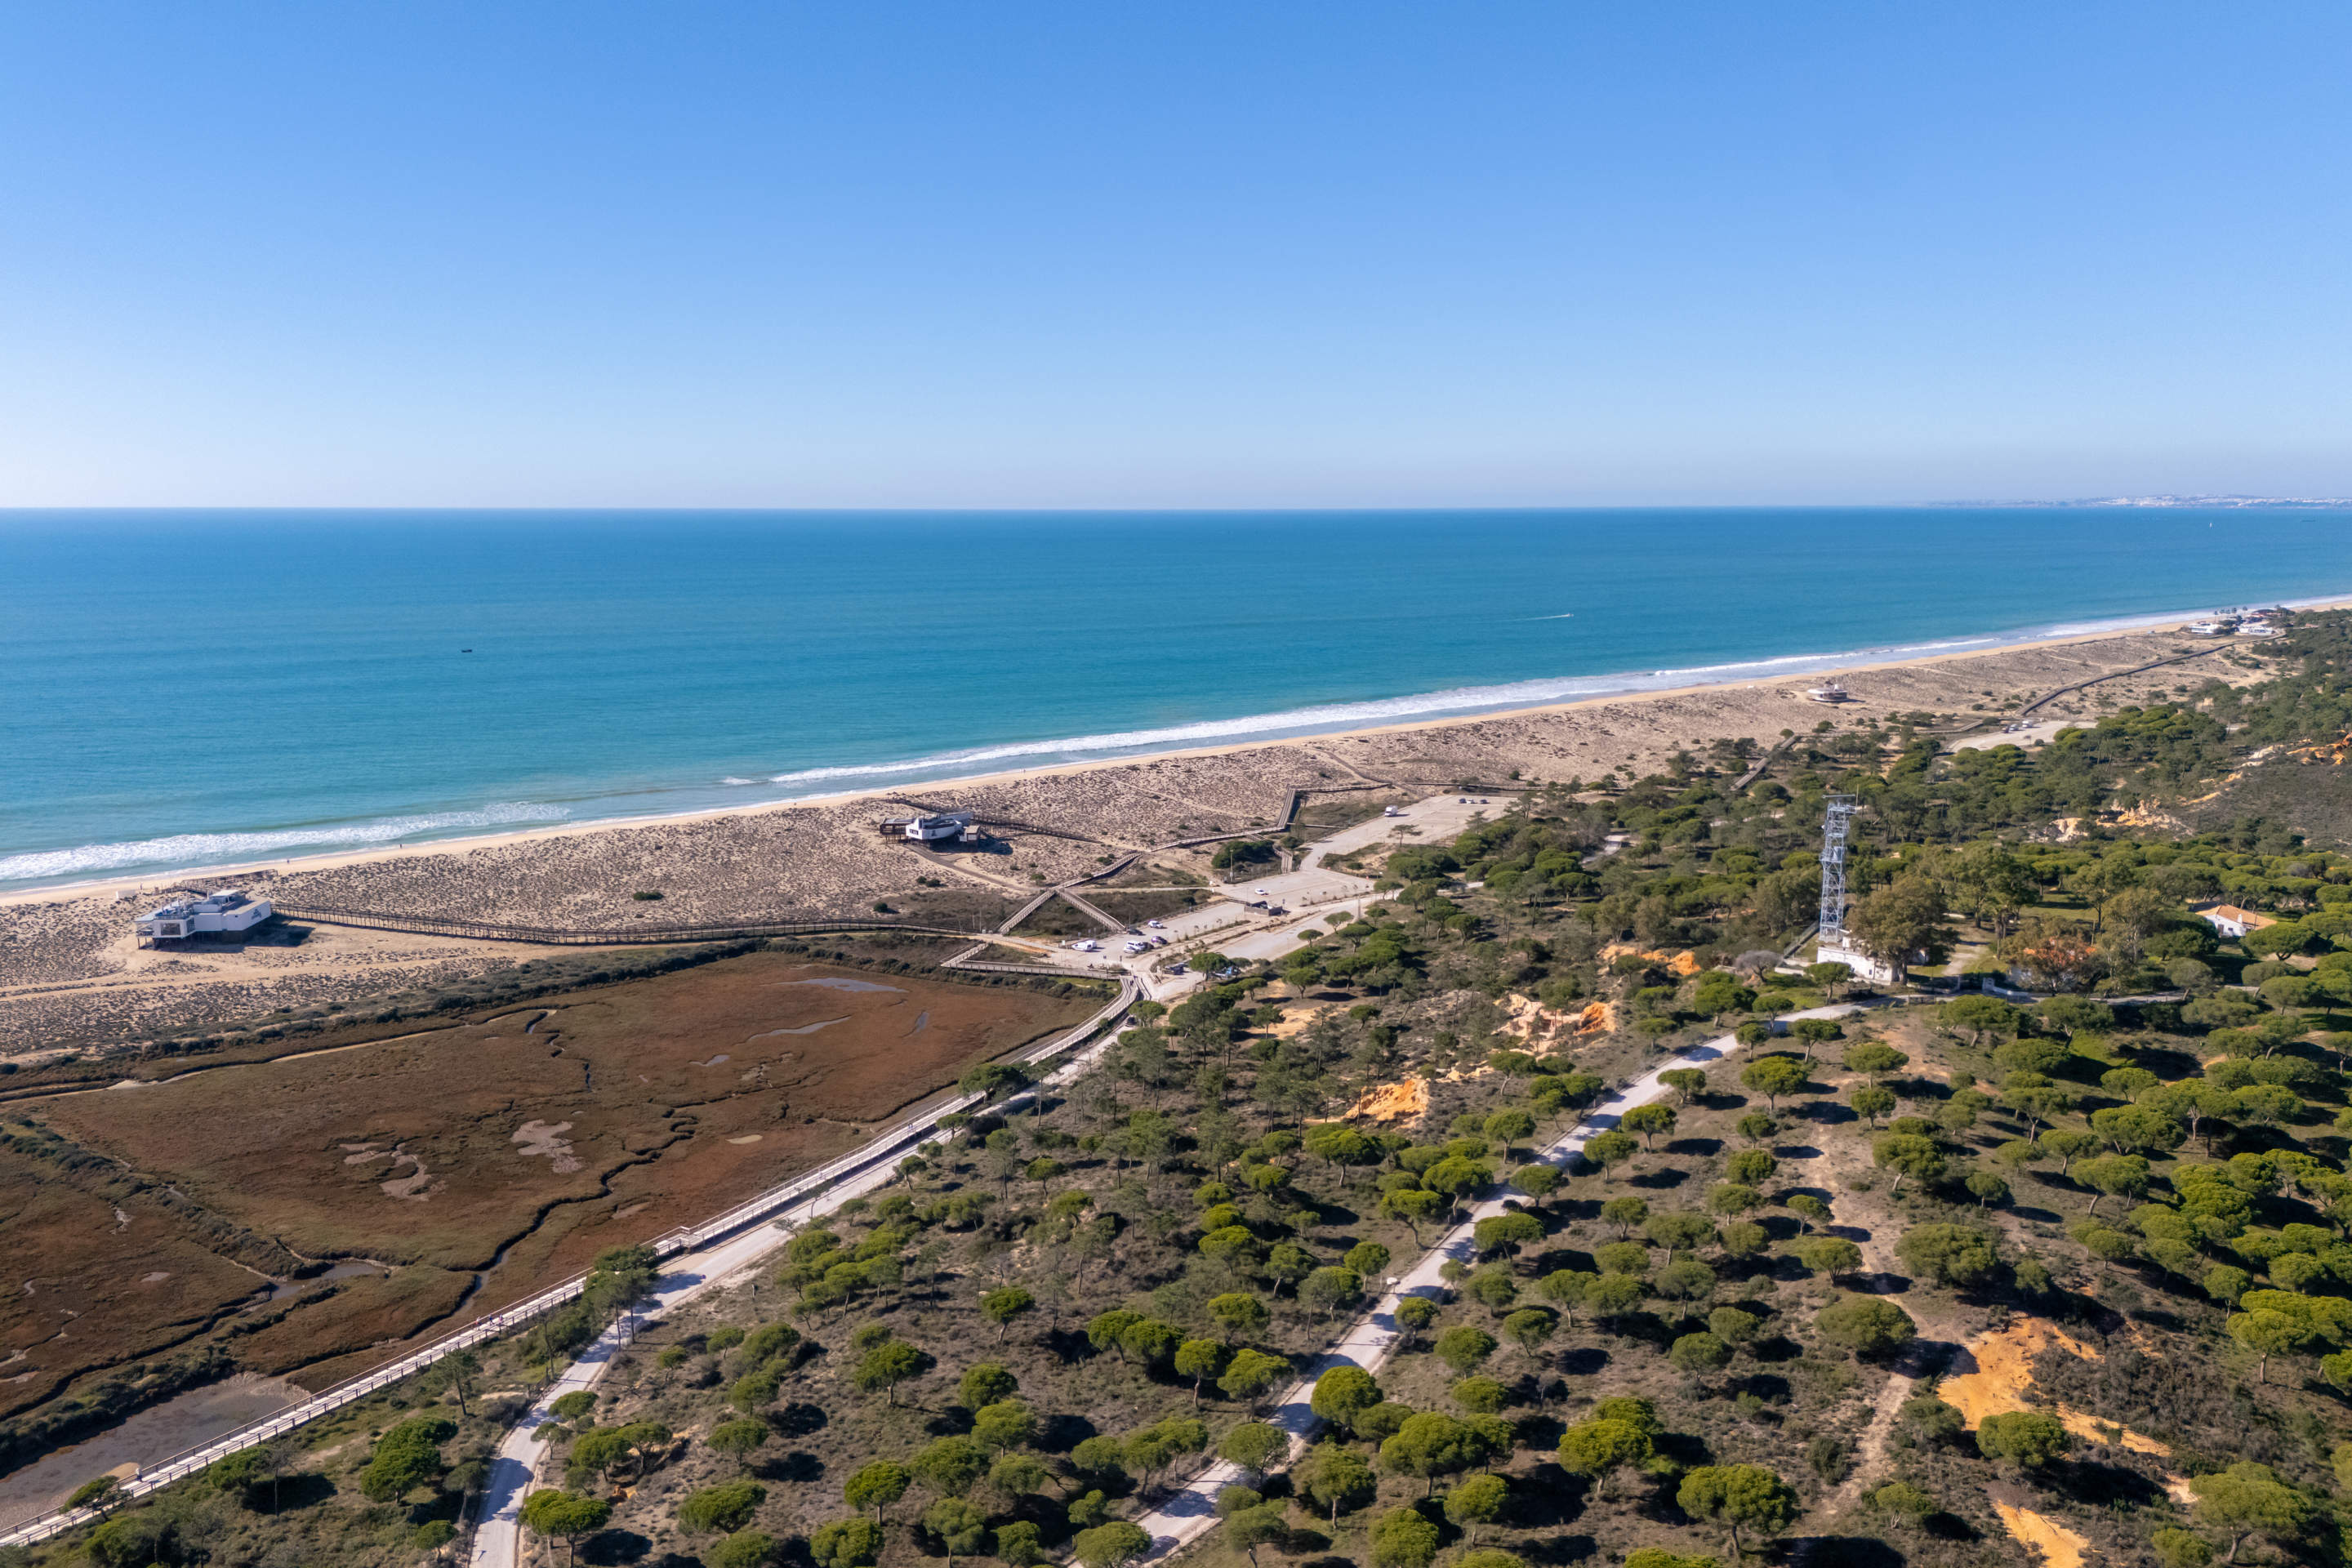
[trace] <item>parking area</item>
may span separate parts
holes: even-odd
[[[1312,846],[1304,858],[1310,867],[1391,838],[1411,842],[1443,842],[1459,834],[1479,818],[1491,819],[1515,804],[1511,796],[1464,796],[1449,795],[1423,800],[1401,808],[1400,816],[1375,817],[1345,829]]]
[[[1148,994],[1162,1001],[1182,994],[1199,983],[1195,975],[1171,976],[1155,967],[1206,947],[1244,962],[1278,960],[1318,934],[1360,915],[1369,905],[1391,895],[1374,894],[1371,879],[1323,867],[1319,861],[1394,837],[1409,842],[1444,842],[1474,823],[1509,808],[1511,797],[1443,795],[1402,807],[1399,816],[1372,818],[1311,847],[1298,870],[1266,875],[1215,889],[1218,900],[1165,916],[1160,924],[1141,927],[1147,934],[1166,939],[1167,946],[1143,955],[1125,952],[1126,938],[1104,932],[1087,939],[1101,944],[1098,952],[1080,954],[1063,943],[1057,955],[1112,973],[1122,969],[1142,980]],[[1279,919],[1253,906],[1259,901],[1286,911]]]
[[[1254,931],[1219,944],[1219,951],[1230,958],[1255,962],[1279,959],[1297,950],[1315,934],[1320,934],[1358,916],[1370,905],[1393,894],[1366,894],[1324,906],[1312,920],[1286,920],[1277,926]]]
[[[1217,931],[1263,922],[1268,913],[1250,906],[1260,900],[1271,907],[1286,909],[1293,915],[1302,915],[1329,907],[1339,900],[1360,897],[1370,889],[1370,879],[1317,868],[1286,873],[1273,873],[1218,889],[1219,900],[1165,917],[1163,926],[1144,928],[1151,934],[1168,938],[1171,947],[1187,947]],[[1108,947],[1118,945],[1107,933],[1102,939]]]
[[[1242,902],[1260,900],[1295,910],[1358,895],[1370,889],[1370,879],[1317,867],[1256,878],[1221,890]]]

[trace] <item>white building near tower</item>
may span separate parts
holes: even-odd
[[[1854,795],[1839,794],[1826,796],[1822,847],[1820,854],[1822,882],[1816,962],[1844,963],[1855,976],[1875,984],[1895,984],[1904,977],[1901,967],[1864,953],[1853,942],[1845,928],[1845,867],[1849,822],[1860,805]]]

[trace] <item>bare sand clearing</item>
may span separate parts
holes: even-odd
[[[1938,1395],[1959,1410],[1972,1429],[1989,1415],[2036,1408],[2025,1396],[2032,1385],[2032,1363],[2042,1351],[2055,1346],[2084,1361],[2103,1361],[2101,1352],[2042,1319],[2019,1317],[2000,1331],[1978,1336],[1961,1352],[1957,1373],[1939,1384]],[[2074,1436],[2097,1444],[2114,1440],[2126,1449],[2157,1458],[2170,1458],[2172,1450],[2160,1441],[2102,1419],[2089,1412],[2061,1404],[2046,1407]]]
[[[1594,1001],[1566,1014],[1547,1007],[1534,999],[1514,992],[1502,998],[1506,1019],[1497,1028],[1498,1035],[1521,1040],[1531,1052],[1540,1053],[1560,1047],[1571,1047],[1581,1037],[1610,1035],[1620,1026],[1616,1004],[1607,1001]]]
[[[0,1479],[0,1529],[5,1529],[58,1505],[80,1485],[100,1473],[123,1477],[191,1447],[202,1446],[304,1400],[308,1391],[289,1382],[243,1372],[142,1411],[78,1444],[51,1452]]]
[[[2039,1555],[2044,1568],[2081,1568],[2090,1544],[2087,1539],[2040,1513],[1996,1500],[1993,1506],[2004,1527],[2011,1536]]]
[[[2024,1394],[2032,1387],[2032,1363],[2042,1351],[2055,1346],[2088,1362],[2103,1359],[2098,1351],[2044,1320],[2018,1316],[2000,1331],[1981,1334],[1969,1343],[1957,1361],[1955,1372],[1939,1384],[1938,1395],[1959,1410],[1971,1429],[1990,1415],[2032,1408]]]
[[[1430,1100],[1428,1080],[1416,1075],[1393,1083],[1377,1086],[1361,1096],[1340,1119],[1362,1118],[1378,1122],[1396,1121],[1408,1125],[1417,1124],[1429,1111]]]
[[[1349,733],[926,784],[908,795],[861,795],[630,824],[534,829],[480,840],[325,857],[194,875],[178,886],[238,885],[281,901],[543,926],[626,929],[629,925],[840,917],[887,900],[913,918],[939,892],[917,886],[919,875],[951,882],[962,924],[981,924],[994,903],[1095,868],[1104,855],[1273,823],[1291,790],[1382,781],[1425,794],[1465,779],[1593,780],[1620,766],[1653,772],[1679,750],[1746,736],[1769,745],[1785,731],[1920,712],[1965,716],[2183,651],[2215,647],[2168,631],[2026,644],[1977,654],[1856,668],[1842,674],[1854,701],[1835,711],[1804,700],[1823,676],[1686,689]],[[442,984],[535,955],[530,948],[322,926],[299,946],[159,952],[136,949],[127,924],[141,900],[162,888],[150,879],[0,897],[0,1037],[6,1050],[130,1038],[168,1025],[251,1018],[277,1008]],[[1046,826],[1082,838],[1012,832],[1007,853],[929,858],[877,837],[874,820],[906,799],[975,807],[984,816]],[[2053,704],[2058,717],[2083,717],[2219,675],[2253,679],[2216,654],[2197,663],[2117,679]],[[1171,868],[1202,869],[1198,853],[1171,851],[1156,858]],[[662,890],[657,905],[631,899],[640,889]]]

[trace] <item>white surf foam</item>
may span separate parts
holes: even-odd
[[[1987,637],[1924,643],[1873,650],[1799,654],[1701,667],[1549,679],[1307,708],[1182,725],[1015,742],[889,763],[829,766],[771,774],[770,784],[798,786],[948,769],[968,771],[980,765],[1048,758],[1071,759],[1413,721],[1437,717],[1535,706],[1595,696],[1759,679],[1832,668],[1862,660],[1915,657],[1995,646],[2001,639]]]
[[[761,801],[787,801],[887,779],[910,783],[1013,767],[1044,765],[1504,710],[1610,695],[1798,675],[1866,663],[1987,648],[2053,637],[2112,633],[2200,618],[2215,612],[2191,609],[1868,648],[1801,654],[1698,667],[1554,678],[1309,707],[1182,725],[1025,741],[898,761],[820,767],[780,773],[758,780],[729,775],[719,781],[725,787],[784,786]],[[656,820],[679,813],[681,807],[603,816],[589,803],[580,816],[562,805],[517,802],[472,810],[406,816],[373,823],[236,833],[198,834],[0,856],[0,886],[99,878],[116,871],[231,865],[291,851],[317,853],[557,820],[614,822]],[[2285,601],[2288,608],[2346,603],[2339,594]],[[689,788],[655,791],[684,803],[694,792]],[[722,803],[708,799],[683,810],[709,809]]]
[[[0,857],[0,883],[90,876],[149,867],[166,868],[228,864],[299,850],[316,853],[394,843],[403,839],[467,828],[493,828],[562,820],[571,815],[567,807],[516,801],[472,810],[412,816],[368,823],[241,832],[185,834],[143,840],[99,844]]]

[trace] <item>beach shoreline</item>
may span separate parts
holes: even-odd
[[[1139,762],[1212,757],[1475,725],[1504,718],[1538,719],[1612,705],[1663,702],[1706,693],[1752,690],[1801,679],[1816,681],[2106,641],[2116,637],[2181,633],[2190,619],[2170,616],[2064,635],[1990,643],[1979,648],[1949,648],[1902,658],[1654,689],[1627,688],[1559,700],[1505,706],[1403,721],[1195,746],[1179,746],[1107,757],[954,775],[743,804],[551,823],[345,850],[328,850],[266,859],[238,859],[184,868],[43,883],[0,892],[0,907],[228,882],[239,877],[291,875],[589,835],[798,811],[817,811],[867,801],[884,802],[911,792],[969,791],[1122,767]],[[2352,607],[2352,597],[2293,602],[2291,608]],[[926,765],[918,760],[903,765],[910,773]],[[1790,656],[1786,663],[1806,663],[1809,656]]]
[[[598,933],[624,946],[634,926],[656,944],[662,931],[873,919],[985,935],[1052,889],[1129,868],[1093,894],[1126,908],[1127,889],[1169,885],[1213,892],[1222,879],[1202,841],[1275,831],[1295,790],[1310,836],[1389,805],[1462,792],[1465,781],[1503,789],[1648,775],[1686,752],[1722,770],[1787,734],[1925,718],[1944,728],[1966,720],[1982,739],[2021,704],[2090,681],[2038,710],[2037,720],[2087,723],[2126,703],[2163,700],[2218,675],[2239,685],[2268,678],[2263,642],[2185,637],[2168,625],[2152,630],[2083,632],[2000,647],[1842,665],[1834,673],[1853,700],[1833,708],[1806,699],[1831,671],[1641,690],[1508,710],[1049,765],[618,821],[537,825],[466,838],[361,848],[161,877],[117,877],[0,894],[0,1035],[16,1053],[130,1043],[190,1029],[247,1027],[396,998],[405,1007],[467,992],[488,972],[566,950],[436,933],[444,921]],[[131,920],[166,888],[231,886],[288,907],[364,911],[414,926],[387,930],[297,920],[254,944],[140,945]],[[968,808],[997,826],[983,845],[936,853],[875,831],[886,804],[912,796],[936,807]],[[1068,934],[1050,921],[1029,933],[1057,941]]]

